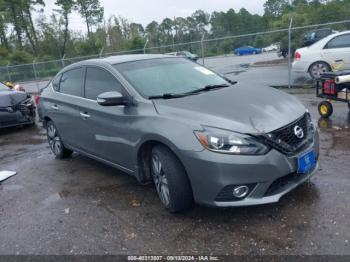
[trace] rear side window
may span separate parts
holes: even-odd
[[[76,68],[78,69],[73,69],[63,73],[61,79],[60,78],[59,92],[70,95],[77,96],[82,96],[82,90],[83,72],[83,68]]]
[[[110,73],[102,69],[92,67],[88,67],[86,73],[85,92],[85,96],[87,99],[96,100],[98,96],[99,95],[105,92],[115,91],[122,92],[122,86],[118,80]]]
[[[326,49],[339,48],[343,48],[350,47],[350,34],[348,34],[344,35],[338,36],[329,41],[326,47]]]

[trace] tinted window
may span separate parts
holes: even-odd
[[[327,49],[334,48],[341,48],[350,47],[350,34],[345,34],[347,35],[343,35],[336,37],[329,41],[326,47]]]
[[[215,73],[195,63],[191,62],[187,59],[181,58],[165,58],[161,59],[154,59],[131,62],[116,64],[115,67],[133,86],[142,96],[147,97],[161,95],[166,93],[177,94],[193,91],[208,85],[214,85],[227,84],[226,80],[222,78]]]
[[[82,76],[83,70],[82,68],[78,68],[65,72],[62,76],[60,82],[59,91],[62,93],[71,95],[76,96],[81,96],[82,94],[82,82],[83,78]]]
[[[85,97],[89,99],[96,100],[98,96],[99,95],[105,92],[116,91],[120,92],[122,91],[122,87],[120,83],[115,79],[115,77],[108,72],[102,69],[94,68],[91,67],[87,68],[86,76],[85,91]]]

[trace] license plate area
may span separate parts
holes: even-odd
[[[300,174],[307,174],[316,164],[316,158],[315,153],[313,150],[299,157],[298,158],[298,168],[297,173]]]

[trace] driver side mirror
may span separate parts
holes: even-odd
[[[127,100],[121,93],[116,91],[111,91],[113,92],[107,92],[100,94],[97,98],[97,103],[102,106],[119,106],[126,105],[128,104]]]

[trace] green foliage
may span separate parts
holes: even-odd
[[[231,9],[225,12],[215,12],[209,14],[202,10],[198,10],[188,17],[165,18],[162,22],[151,21],[145,28],[140,24],[134,23],[122,17],[113,16],[103,20],[104,10],[99,0],[55,0],[56,8],[53,15],[47,18],[41,13],[41,9],[44,5],[44,0],[0,0],[0,66],[27,63],[31,63],[35,57],[39,61],[59,59],[64,56],[69,57],[96,55],[103,49],[105,53],[142,49],[148,39],[147,47],[168,46],[164,48],[152,49],[152,52],[163,53],[184,50],[188,50],[200,54],[200,44],[192,44],[176,45],[180,43],[199,41],[204,35],[206,39],[211,39],[225,36],[240,35],[264,31],[287,28],[292,17],[294,26],[301,26],[350,19],[350,0],[267,0],[264,5],[265,12],[263,16],[251,14],[244,8],[237,11]],[[258,47],[262,47],[279,42],[283,47],[287,47],[288,39],[287,31],[273,34],[254,36],[248,36],[205,43],[205,55],[218,55],[231,53],[234,48],[244,45],[252,45]],[[76,10],[81,16],[86,24],[87,34],[70,30],[70,14]],[[300,46],[302,37],[309,29],[303,30],[293,30],[292,47],[296,48]],[[48,68],[40,69],[41,75],[47,75],[60,69],[60,63]],[[331,26],[326,26],[336,30],[343,30],[350,29],[350,23]],[[36,23],[32,20],[32,12],[40,13]],[[20,77],[23,72],[16,72],[16,76]]]
[[[85,41],[80,41],[77,45],[77,49],[79,54],[85,56],[85,55],[98,54],[102,48],[103,47],[100,41],[93,38],[91,38]]]
[[[23,64],[32,63],[34,59],[33,55],[26,51],[22,50],[18,50],[14,49],[9,55],[8,57],[11,62],[12,66],[13,65]]]

